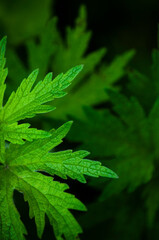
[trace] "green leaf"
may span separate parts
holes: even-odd
[[[27,143],[22,146],[18,146],[11,145],[9,149],[6,154],[10,160],[10,165],[15,166],[23,165],[28,168],[32,170],[36,169],[40,171],[45,171],[52,175],[56,174],[61,177],[66,179],[68,176],[81,182],[86,182],[84,175],[95,177],[100,177],[98,176],[106,177],[117,178],[117,176],[114,172],[107,168],[102,166],[100,162],[86,159],[82,159],[89,154],[87,151],[81,151],[73,152],[70,150],[54,153],[45,153],[52,149],[60,143],[62,138],[66,135],[70,128],[72,122],[68,122],[63,125],[57,130],[52,132],[52,136],[46,139],[37,140],[32,143]],[[11,153],[14,152],[14,155]]]
[[[107,91],[108,96],[109,94],[110,99],[113,104],[113,108],[118,115],[119,113],[120,118],[124,121],[124,123],[131,127],[138,125],[140,122],[144,121],[145,115],[145,113],[142,107],[139,103],[136,98],[131,97],[131,99],[129,100],[123,95],[109,89]]]
[[[73,152],[69,150],[58,152],[54,152],[54,148],[60,144],[70,129],[72,122],[67,122],[56,130],[52,129],[49,133],[44,131],[33,128],[29,128],[30,124],[24,123],[18,124],[18,121],[35,116],[38,113],[43,113],[48,112],[54,109],[51,105],[43,105],[47,102],[65,95],[64,91],[83,68],[82,64],[71,69],[64,74],[59,75],[52,81],[52,73],[47,74],[43,81],[40,81],[34,86],[38,74],[38,70],[33,71],[28,78],[24,79],[17,91],[12,93],[5,105],[1,107],[0,116],[0,209],[0,240],[24,240],[27,232],[23,223],[20,218],[20,215],[15,205],[13,198],[15,189],[23,194],[25,200],[29,205],[29,214],[30,218],[35,218],[38,237],[41,238],[45,227],[45,214],[53,227],[55,236],[57,240],[75,240],[82,231],[80,226],[70,212],[69,209],[85,211],[86,207],[73,195],[66,192],[68,185],[56,181],[51,177],[45,176],[43,172],[53,175],[57,175],[63,178],[69,177],[77,180],[81,182],[86,182],[84,175],[96,177],[101,176],[106,177],[117,178],[116,174],[108,168],[101,166],[101,162],[84,159],[89,153],[85,151],[81,151]],[[0,42],[0,58],[2,62],[0,71],[2,71],[5,63],[4,57],[5,47],[5,39]],[[2,77],[1,84],[3,86],[5,78]],[[5,140],[11,142],[5,146]],[[1,96],[3,103],[3,93]]]
[[[3,104],[3,100],[4,94],[6,87],[5,82],[6,76],[7,78],[8,71],[5,67],[4,69],[6,61],[5,57],[6,43],[6,37],[4,37],[0,42],[0,111],[1,111]]]
[[[23,119],[32,117],[39,113],[43,113],[51,111],[56,108],[47,105],[43,105],[43,104],[56,98],[62,97],[66,94],[63,90],[69,86],[73,80],[82,69],[84,67],[81,65],[70,69],[67,73],[58,75],[53,81],[51,73],[47,74],[43,81],[38,82],[38,84],[33,88],[35,82],[38,74],[38,70],[33,71],[28,78],[24,79],[19,87],[16,92],[13,92],[5,105],[2,110],[1,117],[0,115],[1,121],[1,127],[5,140],[9,140],[13,143],[20,143],[20,144],[24,143],[23,139],[31,141],[31,140],[45,137],[50,135],[43,131],[39,131],[35,129],[29,129],[29,125],[23,124],[18,125],[17,122]]]
[[[8,166],[7,169],[0,169],[1,184],[0,189],[0,224],[0,235],[2,240],[6,239],[9,240],[17,240],[25,239],[23,235],[27,233],[23,224],[20,219],[19,213],[15,207],[13,200],[13,193],[15,189],[23,193],[25,201],[28,201],[30,209],[29,214],[31,218],[35,217],[35,220],[37,228],[38,236],[41,237],[44,229],[45,221],[45,215],[46,213],[52,225],[53,225],[56,238],[59,239],[63,239],[62,236],[64,233],[65,238],[74,240],[77,235],[82,232],[81,228],[71,214],[68,209],[86,210],[83,204],[72,195],[64,192],[68,187],[66,184],[62,184],[56,181],[52,181],[52,177],[47,177],[39,173],[32,172],[28,169],[24,167],[17,167],[17,168]]]
[[[7,200],[2,197],[1,201],[1,205],[4,209],[0,211],[0,215],[2,239],[9,239],[11,240],[18,239],[26,232],[22,222],[20,222],[19,215],[13,203],[13,193],[15,189],[23,193],[26,201],[28,201],[30,209],[30,218],[35,217],[35,220],[37,227],[38,236],[41,237],[44,229],[45,221],[45,215],[46,213],[52,225],[53,225],[55,234],[57,239],[63,239],[62,236],[64,233],[65,238],[69,240],[74,240],[77,235],[81,232],[81,228],[68,210],[68,209],[85,210],[84,205],[72,195],[64,192],[68,187],[66,184],[61,184],[58,182],[52,181],[52,178],[44,176],[36,171],[44,171],[53,175],[55,174],[61,177],[65,178],[68,176],[81,182],[85,182],[84,174],[90,176],[99,177],[97,176],[112,177],[116,178],[118,176],[107,168],[102,166],[99,162],[83,159],[89,153],[85,151],[79,151],[74,153],[70,150],[61,152],[53,153],[47,152],[62,142],[62,138],[66,135],[70,128],[72,122],[68,122],[55,131],[51,131],[52,136],[44,139],[35,140],[31,143],[26,143],[23,145],[13,145],[12,143],[6,151],[5,160],[5,166],[0,168],[0,176],[2,180],[2,185],[0,188],[0,195],[3,196],[4,192],[4,187],[3,180],[7,187]],[[7,222],[5,222],[4,210],[9,209],[10,205],[14,210],[14,222],[13,222],[13,217],[8,214],[7,218]],[[21,227],[19,230],[19,223]]]
[[[27,232],[21,220],[20,221],[20,216],[15,206],[13,199],[13,194],[14,188],[18,179],[17,178],[12,172],[2,168],[2,166],[0,166],[0,177],[1,181],[0,188],[0,239],[5,240],[3,239],[20,240],[25,240],[24,235],[25,234],[27,234]]]
[[[154,123],[146,115],[143,108],[135,97],[129,99],[124,95],[109,89],[107,93],[113,105],[113,112],[106,109],[101,111],[94,110],[89,108],[85,108],[86,120],[82,121],[76,120],[75,126],[69,135],[68,138],[73,141],[82,142],[82,147],[86,148],[97,158],[102,157],[108,159],[113,157],[113,160],[109,161],[109,166],[118,174],[119,178],[118,182],[112,181],[106,185],[101,198],[102,200],[114,194],[118,194],[125,189],[133,191],[142,184],[147,183],[153,177],[154,166],[153,159],[156,153],[153,151],[152,130]],[[157,136],[158,131],[156,133]]]
[[[17,90],[16,93],[14,91],[11,95],[3,109],[3,120],[8,122],[11,123],[27,118],[35,116],[35,114],[40,113],[48,112],[48,111],[48,107],[41,105],[56,98],[58,98],[63,96],[66,94],[62,91],[70,85],[72,80],[76,77],[78,73],[82,70],[83,66],[81,65],[70,69],[66,74],[62,74],[58,75],[52,82],[52,74],[50,73],[45,77],[43,81],[38,82],[38,84],[32,89],[34,83],[37,77],[38,71],[39,70],[36,70],[30,74],[28,78],[23,80],[20,86]],[[49,110],[53,110],[53,108],[50,108]]]
[[[18,125],[17,123],[11,123],[13,124],[9,124],[3,125],[3,126],[2,130],[4,135],[4,139],[8,141],[13,143],[14,144],[24,144],[23,138],[24,139],[28,141],[33,141],[31,140],[36,139],[48,137],[51,135],[49,133],[42,130],[38,130],[35,128],[29,128],[30,126],[30,124],[22,124]]]

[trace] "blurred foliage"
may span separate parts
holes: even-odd
[[[135,70],[128,71],[128,81],[124,90],[125,93],[120,93],[110,89],[106,90],[111,104],[109,108],[95,109],[88,107],[84,109],[87,120],[83,121],[76,120],[73,128],[69,136],[69,140],[77,142],[90,151],[95,158],[104,158],[103,162],[107,163],[119,176],[119,181],[104,182],[92,182],[91,185],[101,189],[102,193],[96,206],[97,210],[101,211],[94,221],[91,214],[95,213],[91,205],[89,213],[85,218],[90,219],[89,226],[92,229],[95,220],[106,223],[109,219],[113,219],[113,226],[109,230],[111,233],[109,239],[116,239],[116,237],[122,235],[122,239],[138,239],[152,239],[151,231],[154,234],[153,239],[158,239],[158,228],[156,228],[156,223],[159,223],[159,219],[157,216],[159,212],[159,193],[158,189],[159,177],[158,171],[159,163],[159,98],[159,50],[155,49],[152,53],[152,58],[153,62],[148,75],[145,75]],[[110,207],[109,211],[104,211],[103,205]],[[133,198],[135,206],[130,202]],[[108,162],[105,160],[113,158]],[[147,232],[144,238],[144,232]],[[106,230],[105,234],[107,234],[107,227]]]
[[[6,0],[1,0],[0,3],[0,24],[1,34],[3,35],[7,35],[9,43],[14,44],[18,44],[28,38],[32,36],[34,36],[45,26],[46,22],[49,18],[51,13],[51,6],[52,0],[39,1],[37,0],[25,0],[21,1],[17,0],[12,1]]]
[[[56,75],[63,71],[65,71],[77,64],[84,64],[84,69],[80,76],[76,80],[69,89],[71,93],[63,100],[56,100],[56,105],[57,109],[55,114],[50,114],[50,118],[62,119],[66,119],[66,116],[70,114],[83,118],[82,106],[84,105],[89,106],[98,104],[105,99],[104,87],[113,87],[113,84],[117,82],[125,73],[125,67],[134,54],[134,50],[131,50],[117,57],[109,64],[101,61],[107,50],[103,48],[87,54],[87,50],[91,36],[91,32],[87,31],[86,14],[86,10],[83,5],[80,9],[78,18],[76,20],[74,28],[67,27],[65,40],[61,35],[57,27],[57,18],[53,18],[39,35],[37,35],[35,39],[32,39],[26,42],[27,56],[27,63],[24,63],[19,57],[15,49],[10,49],[7,54],[8,60],[8,66],[10,70],[9,76],[13,85],[17,86],[20,80],[37,67],[40,69],[40,79],[50,70]]]

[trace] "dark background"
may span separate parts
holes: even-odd
[[[132,48],[137,50],[136,64],[141,65],[140,59],[146,62],[150,56],[152,48],[157,47],[157,25],[159,21],[159,1],[155,0],[132,0],[134,1],[126,0],[111,1],[105,0],[100,0],[96,1],[88,0],[84,1],[78,0],[72,0],[68,1],[64,0],[46,0],[44,4],[44,1],[30,0],[23,0],[25,1],[16,0],[12,1],[8,0],[0,0],[0,30],[2,36],[7,34],[9,45],[18,45],[23,43],[26,39],[35,35],[39,32],[49,19],[56,15],[59,19],[58,21],[60,29],[64,36],[66,26],[73,26],[74,21],[77,16],[80,5],[84,4],[87,8],[88,20],[87,18],[88,25],[88,29],[92,31],[93,33],[92,39],[88,51],[92,51],[101,47],[107,47],[108,51],[107,58],[106,56],[107,61],[115,55]],[[39,25],[34,26],[38,18]],[[22,34],[21,35],[22,30],[27,32]],[[47,6],[44,9],[43,5]]]
[[[88,28],[93,31],[93,35],[92,40],[90,46],[90,51],[104,46],[108,48],[107,60],[112,57],[112,56],[132,48],[135,48],[137,51],[137,56],[136,61],[140,61],[140,59],[144,59],[148,61],[151,53],[151,50],[157,46],[157,30],[159,19],[159,1],[155,0],[141,0],[137,1],[137,0],[132,1],[128,0],[111,1],[103,0],[93,1],[89,0],[83,1],[78,0],[76,1],[69,1],[59,0],[55,2],[55,7],[54,12],[59,18],[59,27],[63,33],[66,25],[73,25],[73,22],[76,16],[80,5],[85,4],[87,8],[88,16]]]

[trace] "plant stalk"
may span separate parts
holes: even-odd
[[[0,163],[4,164],[4,160],[5,161],[4,159],[5,149],[5,142],[4,138],[2,134],[0,134]]]

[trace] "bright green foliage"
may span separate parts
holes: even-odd
[[[38,70],[33,71],[28,78],[24,79],[19,87],[16,92],[13,92],[5,105],[1,110],[0,120],[1,124],[0,125],[4,140],[7,140],[11,142],[20,144],[24,142],[23,139],[31,141],[34,139],[41,138],[49,136],[50,135],[46,132],[35,129],[27,128],[31,125],[27,124],[22,124],[18,125],[18,121],[35,116],[35,114],[39,113],[43,113],[51,111],[55,108],[48,105],[43,105],[43,104],[56,98],[63,97],[66,93],[62,91],[69,86],[71,82],[81,70],[83,66],[78,66],[68,71],[66,74],[61,74],[57,76],[53,81],[51,73],[47,74],[43,81],[38,82],[38,84],[32,89],[33,85],[35,82],[38,74]],[[5,78],[2,76],[2,91],[1,98],[3,98],[4,88],[4,82]],[[4,52],[2,50],[2,62],[3,66],[5,62],[4,56]],[[7,75],[5,70],[2,69],[2,73],[5,77]],[[5,45],[4,39],[2,44]]]
[[[102,181],[96,182],[92,181],[91,184],[100,189],[104,189],[99,199],[104,203],[93,204],[90,208],[94,215],[94,208],[99,210],[96,216],[96,220],[92,220],[91,211],[88,217],[90,220],[90,227],[95,225],[93,222],[97,220],[97,224],[101,225],[101,222],[107,221],[113,218],[114,224],[111,228],[118,235],[122,235],[122,239],[127,239],[132,235],[131,239],[142,239],[142,232],[146,228],[150,235],[148,239],[152,239],[152,232],[157,232],[156,236],[158,236],[158,231],[155,223],[157,223],[159,208],[159,196],[158,192],[159,176],[158,172],[159,156],[159,74],[159,50],[154,50],[152,55],[153,59],[153,63],[147,74],[142,74],[134,70],[129,73],[129,81],[124,95],[110,89],[106,90],[110,101],[109,108],[104,108],[96,110],[89,107],[84,108],[86,120],[76,120],[72,130],[68,137],[69,140],[78,142],[85,148],[92,152],[93,157],[100,158],[104,158],[103,163],[109,164],[109,167],[113,168],[119,176],[119,180],[105,183]],[[103,205],[112,207],[109,212],[103,210]],[[110,239],[116,239],[115,233],[111,234]],[[134,206],[131,199],[133,199],[139,206]],[[114,210],[114,206],[117,202],[119,208]],[[136,236],[132,232],[135,228]],[[106,159],[112,159],[107,162]],[[130,225],[135,226],[129,228]],[[82,218],[81,222],[85,221]]]
[[[61,239],[63,233],[67,239],[74,239],[81,231],[80,227],[68,210],[69,209],[85,210],[84,205],[72,195],[64,192],[68,187],[64,184],[60,184],[59,182],[53,181],[51,177],[47,177],[39,173],[30,170],[21,163],[19,163],[19,166],[14,166],[7,165],[7,168],[1,167],[0,171],[1,181],[1,185],[0,189],[1,195],[0,201],[1,203],[0,208],[1,224],[0,233],[1,239],[11,239],[20,240],[25,239],[23,235],[27,233],[23,224],[19,218],[19,214],[13,203],[13,193],[14,189],[16,189],[24,194],[25,201],[28,201],[30,209],[30,218],[35,217],[37,228],[38,236],[41,237],[44,228],[45,222],[45,214],[47,214],[49,218],[50,222],[53,226],[57,239]]]
[[[55,236],[57,240],[74,240],[78,238],[78,234],[83,231],[68,209],[86,211],[85,206],[71,194],[67,193],[68,185],[55,181],[50,177],[43,175],[44,172],[52,175],[56,175],[65,179],[68,177],[75,179],[83,183],[86,182],[84,175],[96,177],[101,176],[106,177],[117,178],[117,175],[106,167],[101,166],[101,162],[84,159],[89,153],[85,151],[72,152],[71,150],[56,152],[53,149],[61,143],[63,139],[70,129],[72,122],[67,122],[56,130],[52,130],[48,133],[34,128],[28,128],[30,125],[26,123],[18,124],[18,121],[32,117],[39,113],[47,113],[55,108],[44,104],[65,95],[64,89],[68,87],[72,81],[82,69],[82,65],[74,67],[64,74],[60,74],[52,80],[52,73],[47,74],[43,81],[40,81],[34,86],[38,74],[38,70],[33,71],[28,77],[22,81],[17,91],[12,93],[5,105],[3,107],[3,98],[5,87],[5,79],[8,71],[4,69],[5,61],[4,55],[5,53],[6,37],[0,41],[0,84],[1,88],[0,97],[1,101],[0,112],[0,188],[0,240],[25,240],[24,236],[27,232],[14,203],[13,196],[15,190],[21,192],[24,196],[25,201],[29,203],[29,214],[30,218],[34,217],[37,229],[37,234],[41,239],[45,225],[45,215],[48,216],[50,223],[53,227]],[[8,147],[5,147],[5,140],[11,142]]]
[[[26,143],[22,146],[18,145],[14,146],[15,145],[11,145],[7,153],[6,153],[9,157],[10,166],[11,165],[17,166],[22,164],[31,170],[37,169],[40,170],[42,169],[52,175],[53,174],[59,175],[60,177],[65,178],[68,174],[68,176],[81,182],[85,182],[85,178],[84,178],[83,174],[87,174],[87,175],[96,177],[101,176],[108,176],[112,177],[116,175],[104,167],[100,166],[100,163],[95,161],[91,161],[83,158],[90,154],[86,151],[79,151],[74,153],[70,150],[58,152],[45,153],[52,149],[56,146],[61,143],[61,139],[66,135],[70,128],[72,122],[68,122],[57,130],[51,130],[51,137],[40,140],[35,141],[31,143]],[[13,149],[14,151],[14,156],[13,153]]]
[[[4,84],[7,74],[8,74],[8,70],[6,69],[5,68],[6,59],[5,58],[5,46],[6,38],[3,38],[0,43],[0,111],[1,111],[3,103],[3,98],[6,87],[5,82]]]
[[[85,68],[70,87],[70,95],[66,96],[64,100],[60,99],[56,100],[56,105],[57,107],[56,114],[49,114],[50,117],[55,119],[66,119],[66,116],[70,114],[82,118],[84,117],[82,109],[83,105],[90,106],[100,103],[106,98],[104,90],[105,87],[110,87],[125,74],[125,67],[134,54],[134,50],[129,51],[117,57],[109,64],[104,63],[99,65],[106,52],[104,48],[87,54],[87,48],[91,38],[91,32],[86,30],[87,26],[86,21],[86,10],[83,5],[80,9],[78,18],[76,20],[75,27],[73,28],[68,27],[66,31],[66,36],[64,40],[57,27],[57,19],[53,18],[39,35],[37,36],[39,41],[33,39],[29,40],[26,44],[28,59],[28,68],[25,67],[23,63],[19,58],[15,51],[12,50],[8,51],[8,63],[10,71],[10,78],[17,86],[17,80],[22,78],[32,71],[34,69],[38,67],[40,68],[39,79],[43,79],[49,68],[56,74],[58,74],[62,71],[67,71],[67,69],[71,68],[75,65],[84,64]]]
[[[82,159],[89,154],[85,151],[81,151],[73,153],[70,151],[48,153],[48,151],[52,149],[60,143],[62,138],[66,135],[70,128],[72,122],[68,122],[57,130],[51,132],[51,137],[45,139],[33,141],[33,143],[26,143],[23,145],[12,145],[6,150],[5,159],[5,166],[1,168],[0,174],[2,182],[1,187],[1,222],[2,226],[1,230],[2,238],[6,237],[6,239],[23,239],[23,233],[26,233],[24,226],[19,220],[18,212],[13,205],[13,194],[14,188],[23,193],[25,200],[28,201],[30,209],[30,218],[35,217],[36,224],[37,226],[38,236],[41,237],[44,227],[46,213],[49,218],[50,222],[53,225],[55,234],[58,240],[63,233],[66,239],[74,239],[82,230],[73,217],[67,209],[85,210],[84,205],[80,203],[80,201],[74,198],[74,196],[63,192],[69,187],[65,184],[61,184],[37,172],[38,171],[45,171],[52,175],[56,174],[57,175],[64,178],[67,176],[85,183],[84,173],[85,174],[96,177],[99,176],[115,177],[116,175],[110,170],[104,167],[101,167],[99,162]],[[13,216],[8,213],[6,216],[6,211],[10,207],[14,209]],[[3,194],[8,195],[7,199],[3,199]],[[7,193],[6,190],[5,183],[7,186]]]

